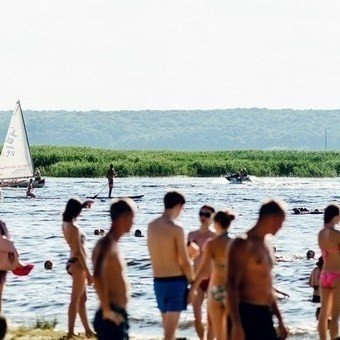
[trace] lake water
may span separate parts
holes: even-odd
[[[274,269],[276,287],[290,294],[290,298],[279,301],[286,325],[292,334],[291,339],[316,339],[315,309],[318,305],[310,302],[312,291],[307,283],[310,272],[315,265],[316,260],[305,260],[305,254],[308,249],[316,250],[316,257],[320,256],[316,235],[322,224],[322,215],[292,215],[290,209],[297,207],[305,207],[309,209],[322,209],[331,201],[340,200],[340,179],[256,178],[251,184],[230,184],[223,178],[198,178],[172,177],[170,178],[128,178],[116,179],[115,190],[118,195],[144,194],[143,199],[138,202],[138,211],[131,234],[123,237],[121,241],[121,250],[128,264],[127,272],[131,287],[132,296],[128,306],[131,319],[131,333],[141,339],[160,338],[162,334],[159,311],[157,309],[152,287],[152,276],[145,238],[134,238],[133,233],[137,227],[145,234],[147,223],[161,213],[163,196],[170,189],[177,188],[185,193],[187,204],[180,220],[187,232],[198,228],[198,209],[205,203],[213,205],[216,209],[233,208],[237,214],[237,218],[230,228],[230,234],[235,235],[249,229],[256,219],[260,204],[266,198],[279,198],[285,201],[290,211],[284,226],[277,236],[271,240],[277,249],[277,255],[282,257],[288,262],[279,262]],[[105,184],[105,179],[91,179],[47,178],[46,188],[34,190],[40,199],[21,199],[26,189],[3,189],[3,198],[0,204],[0,219],[6,222],[22,260],[35,264],[35,268],[28,277],[19,277],[9,274],[4,293],[4,312],[13,324],[30,324],[37,318],[58,319],[58,329],[66,329],[67,321],[67,307],[69,299],[71,279],[64,269],[69,252],[61,234],[61,214],[68,198],[77,196],[83,199],[88,195],[96,195]],[[92,208],[83,212],[78,223],[86,234],[89,254],[98,238],[92,233],[95,228],[108,229],[110,224],[108,211],[110,202],[97,200]],[[182,315],[177,336],[195,339],[192,310],[190,306]],[[91,321],[97,306],[97,299],[92,286],[88,292],[87,305]],[[53,270],[44,270],[44,263],[49,258],[53,263]]]

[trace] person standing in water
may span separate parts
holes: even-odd
[[[193,273],[187,253],[183,228],[178,225],[175,220],[180,214],[185,203],[185,199],[183,195],[175,191],[167,193],[164,197],[164,211],[162,215],[151,222],[148,226],[148,236],[147,241],[152,267],[154,279],[154,289],[158,307],[161,313],[165,340],[174,340],[175,334],[181,311],[186,310],[187,304],[187,285],[193,281]]]
[[[68,201],[63,215],[62,230],[64,237],[70,249],[70,253],[69,258],[66,264],[66,270],[72,279],[72,287],[71,298],[68,310],[68,331],[67,338],[69,339],[75,336],[74,332],[75,320],[78,313],[85,330],[85,336],[89,338],[95,335],[94,334],[90,327],[87,316],[85,303],[87,298],[86,293],[86,280],[88,285],[92,285],[92,276],[88,268],[86,261],[85,236],[79,227],[76,223],[76,219],[80,214],[83,208],[91,207],[92,201],[86,201],[82,203],[77,199],[72,198]]]
[[[321,340],[327,340],[328,317],[332,317],[329,326],[330,338],[335,340],[339,335],[340,298],[340,231],[336,230],[335,227],[340,221],[340,208],[338,204],[332,204],[327,206],[324,213],[324,226],[318,234],[318,242],[322,255],[324,263],[320,276],[319,287],[321,299],[321,308],[318,326],[319,336]]]
[[[213,269],[211,275],[208,290],[208,313],[211,321],[213,333],[216,340],[225,340],[227,337],[227,312],[228,310],[226,304],[226,275],[227,269],[226,269],[228,250],[231,240],[228,234],[228,230],[231,223],[235,218],[234,214],[228,211],[218,211],[214,216],[214,224],[217,236],[214,237],[208,240],[205,245],[202,259],[197,272],[195,282],[190,291],[190,296],[193,301],[199,288],[199,283],[205,276],[210,274],[211,269],[211,265],[213,265]]]
[[[99,298],[100,306],[99,310],[96,312],[93,324],[99,340],[122,340],[129,339],[128,331],[129,327],[126,309],[128,301],[128,285],[125,274],[125,264],[120,254],[118,243],[120,239],[124,234],[129,232],[132,226],[135,213],[135,204],[130,198],[113,202],[110,209],[111,223],[111,227],[108,233],[98,241],[93,251],[94,281],[95,288]]]
[[[34,188],[33,185],[33,179],[30,179],[29,183],[26,190],[26,195],[27,197],[36,198],[36,195],[32,192]]]
[[[227,292],[228,304],[232,325],[231,336],[231,340],[277,340],[278,337],[274,328],[272,318],[273,314],[277,317],[280,335],[280,339],[287,339],[287,331],[285,327],[275,299],[272,282],[272,268],[275,261],[273,251],[267,243],[265,239],[266,235],[270,234],[274,235],[280,230],[285,219],[285,211],[281,203],[275,200],[271,200],[262,205],[259,212],[259,217],[254,227],[245,234],[234,239],[230,245],[227,268]]]
[[[111,198],[113,186],[114,180],[115,175],[116,177],[116,173],[113,167],[113,164],[110,164],[110,166],[108,170],[107,171],[106,176],[108,180],[109,192],[109,193],[108,197]]]
[[[199,255],[194,258],[194,269],[196,273],[202,258],[203,250],[207,240],[215,236],[214,232],[210,230],[210,226],[212,221],[212,215],[215,211],[214,208],[208,205],[203,205],[199,211],[200,229],[193,231],[188,234],[188,243],[195,243],[199,248]],[[204,339],[204,327],[202,321],[202,305],[208,288],[209,282],[210,270],[205,273],[205,277],[200,277],[200,282],[196,282],[197,286],[195,299],[192,301],[194,317],[195,321],[194,322],[196,332],[200,340]],[[207,338],[211,340],[212,335],[209,329],[210,321],[209,314],[208,316],[208,321]]]

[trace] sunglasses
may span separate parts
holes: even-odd
[[[206,212],[200,211],[199,214],[199,216],[209,218],[211,217],[211,213],[210,212]]]

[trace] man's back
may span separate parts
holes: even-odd
[[[150,223],[148,227],[148,246],[151,259],[154,277],[169,277],[182,275],[184,274],[180,263],[178,251],[180,242],[184,242],[184,237],[182,228],[178,226],[171,220],[163,216],[161,216]]]

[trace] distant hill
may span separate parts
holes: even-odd
[[[117,149],[176,150],[222,150],[245,149],[291,149],[324,150],[325,142],[325,128],[327,132],[327,150],[340,150],[340,110],[291,110],[287,109],[277,110],[256,108],[248,109],[173,111],[115,111],[111,112],[91,111],[84,112],[68,111],[30,111],[23,108],[30,142],[33,145],[63,145],[86,146]],[[6,133],[11,112],[5,111],[0,112],[0,145],[2,144]]]

